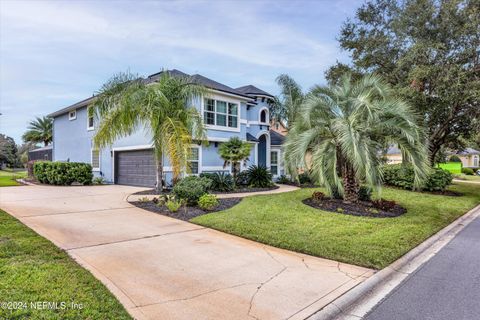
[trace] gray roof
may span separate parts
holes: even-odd
[[[199,74],[189,75],[183,72],[176,69],[171,69],[173,70],[168,70],[159,72],[152,75],[148,76],[148,80],[155,81],[160,77],[163,72],[167,72],[173,76],[179,76],[189,78],[193,81],[192,82],[200,84],[208,88],[219,91],[251,99],[252,97],[242,92],[221,83],[215,81]]]
[[[54,117],[65,113],[72,110],[82,107],[87,106],[95,97],[93,96],[76,103],[64,108],[63,108],[48,115],[50,117]]]
[[[257,95],[261,95],[271,97],[273,98],[274,96],[252,85],[248,85],[237,88],[236,89],[236,90],[248,95],[253,95],[253,96]]]
[[[29,151],[29,152],[40,151],[50,150],[54,147],[52,145],[48,145],[46,146],[37,148]]]
[[[273,130],[270,130],[270,141],[271,145],[281,145],[283,144],[285,140],[285,136],[284,136],[277,132]]]
[[[179,76],[193,79],[192,82],[200,84],[210,89],[227,93],[235,95],[240,97],[247,98],[247,100],[253,100],[251,96],[245,93],[213,80],[203,76],[199,74],[189,75],[181,71],[176,69],[161,71],[157,73],[153,74],[149,76],[145,79],[146,83],[154,82],[159,79],[163,72],[167,72],[173,76]],[[51,117],[54,117],[68,112],[77,108],[83,107],[88,105],[95,97],[93,96],[86,99],[54,112],[48,115]]]
[[[246,135],[247,141],[258,142],[259,142],[259,140],[249,133],[246,133]]]
[[[480,154],[480,151],[467,147],[469,148],[465,148],[464,150],[457,153],[459,155],[471,155]]]

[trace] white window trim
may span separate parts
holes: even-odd
[[[101,167],[101,151],[98,149],[96,149],[92,148],[91,151],[90,155],[91,157],[91,162],[90,162],[92,166],[92,171],[99,172]],[[93,151],[96,151],[94,150],[98,150],[98,168],[93,167]]]
[[[87,107],[87,131],[91,131],[95,129],[95,121],[94,119],[93,126],[90,127],[89,124],[90,124],[89,121],[90,117],[89,116],[89,111],[91,107]]]
[[[241,132],[241,102],[237,100],[226,98],[222,96],[212,95],[214,96],[205,96],[201,98],[201,116],[204,121],[205,107],[205,99],[211,99],[217,101],[218,100],[222,101],[227,102],[227,113],[228,111],[228,103],[232,103],[237,104],[237,127],[233,127],[212,125],[204,123],[206,128],[213,130],[233,132]],[[216,102],[215,103],[215,123],[216,121]],[[228,124],[228,114],[227,116],[227,126]]]
[[[258,124],[263,125],[269,125],[269,111],[268,107],[264,107],[260,109],[258,115]],[[262,122],[261,119],[261,112],[265,110],[266,112],[266,122]]]
[[[202,167],[202,147],[192,143],[191,148],[197,148],[198,150],[198,172],[196,173],[188,173],[186,169],[185,167],[185,176],[189,176],[193,175],[197,176],[202,173],[203,168]],[[188,162],[192,161],[190,160],[186,161]]]
[[[75,108],[74,110],[70,110],[68,113],[68,116],[70,121],[75,120],[76,120],[77,116],[77,111]],[[72,116],[72,113],[74,113],[74,116]]]

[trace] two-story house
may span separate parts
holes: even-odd
[[[218,153],[219,144],[235,136],[252,144],[251,154],[246,164],[242,164],[241,171],[253,164],[270,168],[274,177],[283,174],[281,147],[284,137],[270,129],[269,104],[274,100],[272,95],[252,85],[243,86],[235,89],[198,74],[190,76],[178,70],[169,70],[172,75],[190,77],[194,81],[205,86],[209,91],[208,97],[204,97],[195,104],[203,116],[205,126],[207,130],[208,146],[192,144],[192,152],[190,161],[191,173],[231,171],[231,168],[226,168]],[[94,96],[50,114],[54,118],[53,127],[53,150],[52,155],[54,161],[70,161],[91,163],[95,174],[104,178],[106,182],[130,185],[153,187],[156,179],[154,155],[152,150],[151,137],[141,129],[131,135],[120,139],[107,148],[100,150],[94,149],[92,141],[95,131],[95,119],[88,116],[87,108],[94,98]],[[166,174],[164,178],[167,182],[171,180],[171,171],[167,159],[164,160]],[[146,81],[154,82],[159,78],[160,72],[147,77]]]

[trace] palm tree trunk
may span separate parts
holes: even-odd
[[[343,169],[342,175],[344,191],[344,201],[353,203],[358,202],[359,198],[359,185],[357,180],[355,176],[355,173],[352,167],[348,164],[344,164]]]
[[[236,163],[234,162],[232,162],[232,167],[233,183],[233,189],[236,189],[236,178],[237,174],[236,167]]]
[[[156,191],[159,193],[164,190],[163,189],[164,185],[163,184],[163,165],[161,157],[158,157],[156,161]]]

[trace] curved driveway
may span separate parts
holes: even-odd
[[[111,290],[136,319],[304,319],[371,275],[372,270],[296,253],[271,247],[189,223],[159,215],[132,206],[124,200],[131,193],[142,189],[133,187],[112,185],[81,187],[28,186],[0,188],[0,207],[66,251],[83,266],[89,270]]]

